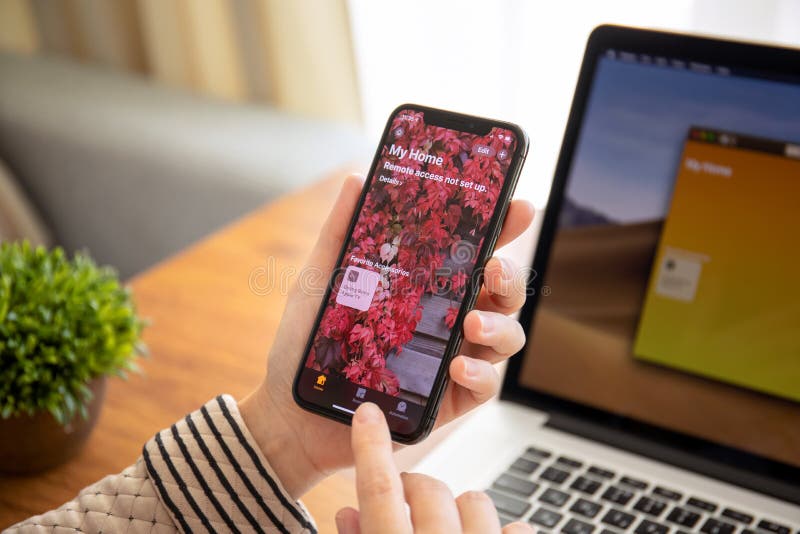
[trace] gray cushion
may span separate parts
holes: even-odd
[[[327,122],[298,118],[263,106],[234,104],[190,95],[106,68],[82,65],[63,59],[0,54],[0,158],[6,161],[45,218],[57,242],[72,250],[86,247],[100,262],[113,264],[127,277],[181,248],[223,224],[281,194],[304,185],[351,161],[364,162],[369,156],[369,145],[355,128]]]
[[[0,159],[0,241],[18,241],[26,239],[34,245],[48,245],[51,240],[48,232],[39,215],[30,203],[5,164]]]

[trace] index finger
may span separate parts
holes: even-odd
[[[405,507],[404,495],[402,482],[392,456],[392,443],[388,427],[382,412],[374,403],[364,403],[356,410],[352,423],[351,444],[355,461],[357,494],[359,503],[360,525],[363,532],[406,533],[412,531]]]

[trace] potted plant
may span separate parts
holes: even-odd
[[[35,472],[61,463],[76,453],[88,437],[98,417],[105,391],[106,377],[112,375],[126,377],[126,372],[138,370],[134,359],[146,350],[139,337],[144,324],[137,314],[129,291],[120,284],[115,271],[106,267],[98,267],[87,255],[77,254],[70,260],[60,247],[51,251],[22,242],[0,244],[0,471],[11,473]]]

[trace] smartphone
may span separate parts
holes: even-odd
[[[411,444],[426,437],[432,428],[447,381],[449,361],[457,354],[462,338],[462,322],[480,290],[483,265],[491,255],[527,152],[528,140],[521,127],[513,124],[405,103],[390,115],[372,164],[340,254],[293,385],[294,399],[302,408],[347,424],[360,403],[373,402],[384,410],[394,441]]]

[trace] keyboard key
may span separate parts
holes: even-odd
[[[539,496],[539,500],[541,501],[557,507],[561,507],[569,500],[570,496],[569,494],[559,490],[552,488],[548,488]]]
[[[609,529],[605,529],[601,530],[600,534],[618,534],[614,531]]]
[[[713,518],[709,518],[703,525],[700,530],[707,534],[731,534],[735,530],[735,526],[733,524],[718,520]]]
[[[579,468],[583,466],[583,463],[577,460],[564,456],[559,456],[556,461],[561,464],[574,468]]]
[[[537,483],[514,476],[506,473],[502,475],[494,482],[493,487],[499,489],[525,497],[528,497],[534,493],[538,487]]]
[[[726,517],[745,524],[751,524],[755,518],[752,515],[739,511],[729,508],[725,508],[721,513],[722,516]]]
[[[653,490],[653,494],[662,497],[672,500],[680,500],[683,495],[676,491],[665,488],[661,486],[656,486]]]
[[[546,480],[559,484],[564,482],[568,478],[570,473],[566,471],[561,470],[554,467],[549,467],[540,474],[540,478]]]
[[[758,528],[777,534],[789,534],[790,532],[789,527],[767,520],[761,520],[758,524]]]
[[[690,497],[687,501],[687,505],[712,513],[716,511],[718,507],[717,505],[708,501],[695,497]]]
[[[543,458],[548,458],[552,456],[551,452],[535,447],[531,446],[526,449],[526,454]]]
[[[615,503],[624,506],[630,501],[634,494],[633,492],[625,489],[614,486],[610,486],[603,494],[601,498]]]
[[[644,490],[648,487],[648,483],[644,481],[627,476],[623,476],[619,482],[638,489]]]
[[[579,476],[581,477],[576,478],[570,486],[570,488],[575,489],[582,492],[587,494],[592,495],[601,487],[601,483],[583,476]]]
[[[688,528],[693,528],[700,518],[700,514],[680,507],[675,507],[668,515],[666,519],[672,522]]]
[[[635,516],[620,510],[614,509],[610,509],[602,519],[602,522],[619,528],[624,530],[630,527],[635,520]]]
[[[521,517],[530,507],[529,503],[490,489],[485,491],[494,503],[498,511],[517,519]]]
[[[595,527],[591,524],[581,521],[577,519],[570,519],[562,528],[561,532],[567,534],[590,534],[594,531]]]
[[[748,528],[743,528],[740,532],[740,534],[757,534],[755,530]]]
[[[639,499],[633,507],[636,510],[657,517],[661,515],[666,508],[666,504],[662,501],[644,496]]]
[[[534,472],[540,465],[539,463],[528,459],[524,457],[521,457],[514,461],[510,468],[521,472],[526,474],[530,474]]]
[[[644,519],[637,527],[634,532],[637,534],[666,534],[670,528],[665,525],[648,520]]]
[[[570,507],[570,511],[589,518],[592,518],[596,516],[602,508],[602,505],[586,499],[580,498]]]
[[[529,519],[529,522],[537,524],[548,528],[552,528],[562,519],[563,515],[557,512],[541,507],[534,512]]]
[[[588,468],[588,472],[596,476],[603,478],[611,479],[615,476],[615,472],[596,466],[592,466]]]

